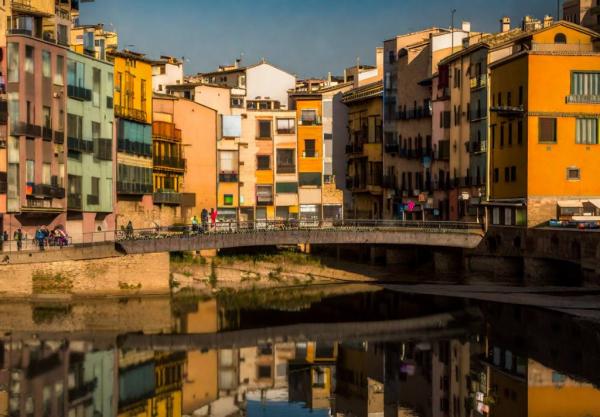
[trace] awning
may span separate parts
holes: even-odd
[[[492,200],[490,201],[482,201],[481,204],[482,206],[501,207],[522,207],[526,206],[526,202],[523,200]]]
[[[587,201],[589,202],[589,203],[595,206],[595,207],[600,209],[600,199],[592,199]]]
[[[583,208],[583,202],[580,200],[559,200],[557,203],[560,208]]]

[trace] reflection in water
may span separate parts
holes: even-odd
[[[0,323],[4,335],[0,340],[0,416],[45,417],[147,416],[154,417],[187,415],[224,417],[243,416],[352,416],[363,417],[413,416],[436,417],[499,416],[573,417],[600,416],[598,325],[575,319],[561,314],[517,306],[476,303],[472,301],[381,292],[342,294],[300,295],[302,308],[275,308],[268,302],[234,302],[231,298],[193,299],[145,302],[134,301],[60,309],[34,305],[12,305],[29,326],[26,330],[9,327],[15,324],[15,318]],[[119,317],[112,328],[98,329],[96,321],[88,316],[91,332],[81,325],[89,311],[96,309]],[[132,310],[136,303],[173,312],[167,321],[159,311],[141,311],[149,317],[159,318],[156,324],[144,324]],[[136,333],[144,345],[134,349],[127,347],[127,334]],[[406,330],[380,333],[371,330],[385,328],[385,322]],[[457,318],[453,321],[432,321],[445,313]],[[65,336],[57,333],[63,324],[72,332]],[[205,336],[173,339],[168,334]],[[313,338],[313,334],[325,334],[329,328],[334,336]],[[178,341],[168,349],[164,341]],[[208,335],[223,336],[208,340]],[[171,331],[164,330],[168,321]],[[29,320],[24,312],[29,307]]]

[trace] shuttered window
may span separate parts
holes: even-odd
[[[582,118],[577,120],[576,125],[576,144],[598,144],[598,120],[590,118]]]

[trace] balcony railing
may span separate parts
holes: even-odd
[[[68,137],[67,142],[67,149],[70,151],[75,151],[85,153],[94,153],[94,142],[86,140],[80,138]]]
[[[359,154],[363,153],[364,148],[364,144],[362,143],[353,143],[346,145],[346,154]]]
[[[134,109],[118,105],[114,105],[114,111],[115,117],[118,117],[140,122],[145,123],[147,122],[147,115],[145,110]]]
[[[119,181],[117,184],[117,193],[122,194],[139,195],[152,194],[153,190],[152,184],[151,184],[124,182]]]
[[[11,135],[16,136],[40,137],[42,133],[41,127],[36,125],[24,122],[16,122],[11,127]]]
[[[100,197],[97,195],[87,195],[87,205],[99,205],[100,203]]]
[[[295,174],[296,172],[296,166],[294,165],[277,165],[276,170],[277,174]]]
[[[398,142],[386,142],[384,146],[384,149],[385,153],[390,153],[395,154],[399,153],[400,149],[400,146]]]
[[[321,117],[317,117],[314,119],[300,119],[298,124],[301,126],[318,126],[322,125],[322,121]]]
[[[600,95],[571,95],[566,97],[566,102],[569,104],[600,104]]]
[[[154,137],[180,142],[182,139],[182,133],[181,129],[177,129],[174,124],[160,121],[154,121],[152,131]]]
[[[67,202],[68,209],[73,210],[82,210],[83,207],[82,202],[82,195],[80,194],[69,194],[68,193]]]
[[[91,101],[92,99],[92,93],[90,89],[87,89],[83,87],[78,86],[68,85],[67,87],[67,91],[68,97],[79,100],[86,101]]]
[[[594,48],[592,43],[583,44],[579,43],[570,43],[566,44],[552,43],[542,43],[532,42],[532,52],[545,52],[566,53],[564,54],[573,53],[589,53],[594,52]]]
[[[58,199],[65,199],[65,189],[61,187],[51,185],[43,184],[33,184],[31,195],[37,198]]]
[[[57,144],[64,144],[64,139],[65,135],[64,132],[60,131],[55,131],[54,134],[54,143]]]
[[[219,182],[224,183],[237,183],[239,180],[239,175],[236,173],[220,173],[219,176]]]
[[[159,156],[154,156],[153,161],[155,167],[165,168],[169,169],[185,171],[186,167],[186,160],[182,158],[177,157]]]
[[[53,132],[51,128],[43,127],[42,128],[42,138],[47,141],[52,141],[53,136]]]
[[[317,158],[319,157],[319,153],[315,151],[305,151],[302,153],[302,157],[305,158]]]
[[[504,106],[498,105],[500,106],[492,106],[490,109],[491,112],[494,112],[501,116],[510,117],[522,116],[525,110],[523,105],[515,106]]]
[[[138,142],[131,141],[127,139],[119,139],[117,143],[117,151],[127,153],[134,155],[146,157],[152,157],[152,148],[150,144]]]
[[[192,193],[180,193],[172,191],[165,190],[153,193],[153,198],[154,204],[161,205],[172,205],[188,207],[194,207],[196,204],[196,194]]]
[[[113,161],[113,151],[112,147],[114,142],[110,139],[95,138],[93,142],[94,154],[94,158],[98,160],[105,161]]]

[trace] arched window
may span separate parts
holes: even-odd
[[[567,43],[567,39],[565,34],[561,33],[559,33],[555,35],[554,41],[555,43],[560,44],[565,44]]]

